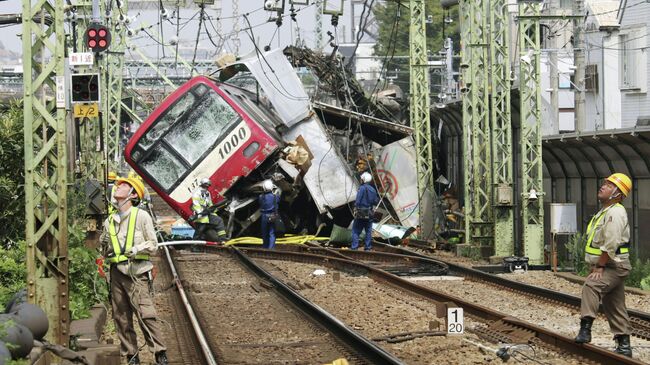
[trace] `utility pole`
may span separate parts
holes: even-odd
[[[105,55],[105,64],[102,70],[102,80],[106,81],[104,104],[104,113],[103,118],[105,127],[105,138],[106,154],[105,158],[108,165],[108,169],[114,171],[118,169],[122,160],[123,153],[120,149],[121,108],[122,102],[124,53],[126,48],[126,25],[120,22],[120,14],[128,14],[128,0],[124,0],[118,3],[112,2],[113,8],[109,9],[111,16],[109,20],[109,27],[111,31],[112,39],[111,45],[108,51]]]
[[[410,23],[409,32],[410,54],[410,122],[415,134],[416,160],[418,184],[419,208],[419,219],[423,240],[432,238],[434,231],[433,222],[424,217],[431,217],[432,207],[435,202],[433,192],[434,181],[433,174],[433,156],[430,121],[430,102],[429,79],[426,45],[426,35],[425,28],[426,20],[424,0],[410,0]],[[422,204],[427,201],[431,204]]]
[[[462,52],[461,66],[463,87],[463,119],[464,159],[465,233],[465,242],[479,248],[492,246],[494,241],[493,199],[491,139],[488,76],[490,69],[488,54],[488,29],[487,22],[489,11],[487,1],[460,0]]]
[[[509,55],[510,39],[509,14],[507,10],[508,0],[490,0],[490,72],[492,89],[490,95],[491,108],[493,188],[494,224],[494,237],[499,238],[494,240],[494,257],[505,257],[514,255],[514,212],[513,189],[514,185],[513,168],[513,153],[511,119],[511,74],[510,59]]]
[[[544,224],[542,170],[541,117],[540,48],[540,30],[541,6],[539,2],[531,2],[519,1],[518,6],[519,13],[518,20],[519,24],[518,31],[520,56],[519,61],[520,121],[521,174],[522,204],[521,208],[522,214],[524,253],[529,259],[531,264],[542,264],[544,260]]]
[[[585,102],[585,60],[584,51],[585,47],[584,30],[584,0],[574,0],[573,4],[574,16],[574,64],[576,68],[574,72],[574,77],[575,91],[574,95],[575,105],[575,128],[577,132],[583,132],[586,127]]]
[[[22,24],[24,104],[25,192],[27,289],[29,302],[39,305],[48,315],[49,327],[47,338],[51,342],[65,346],[69,344],[69,304],[67,203],[66,205],[68,179],[66,109],[64,60],[65,54],[64,0],[45,1],[22,0]],[[48,89],[55,92],[55,99],[47,95]]]
[[[323,14],[324,0],[315,0],[316,9],[315,12],[315,31],[314,29],[316,41],[315,47],[318,52],[322,52],[323,48],[323,44],[322,37],[323,37],[322,30]]]
[[[550,49],[548,52],[549,76],[550,96],[550,110],[552,129],[552,133],[556,135],[559,134],[559,102],[558,98],[559,92],[558,58],[558,47],[557,36],[550,34]],[[550,0],[549,5],[550,15],[556,15],[556,9],[558,9],[557,0]]]

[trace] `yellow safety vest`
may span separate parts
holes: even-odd
[[[113,214],[109,218],[109,233],[114,253],[114,257],[107,258],[111,264],[123,262],[129,260],[129,258],[123,254],[131,250],[134,241],[136,221],[139,209],[134,207],[132,207],[129,219],[126,238],[126,242],[125,246],[121,246],[118,240],[114,223]],[[135,260],[149,260],[149,255],[145,254],[139,254],[135,256]]]
[[[196,199],[192,197],[193,202],[192,209],[197,215],[205,209],[212,206],[211,196],[208,191],[205,197],[201,190],[200,196]],[[196,223],[209,223],[209,215],[205,215],[195,220]]]
[[[591,245],[595,234],[595,228],[598,224],[603,218],[606,212],[613,206],[618,205],[623,206],[619,203],[617,203],[604,209],[600,214],[594,216],[590,221],[587,228],[587,240],[585,249],[586,253],[597,256],[601,256],[602,252],[599,248],[596,248]],[[616,254],[624,254],[629,252],[629,246],[630,246],[629,242],[621,246],[617,249]]]

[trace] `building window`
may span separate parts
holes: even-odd
[[[586,65],[585,72],[585,90],[593,92],[598,94],[598,80],[599,82],[598,75],[598,65],[594,64]]]
[[[618,38],[619,60],[620,86],[621,90],[640,91],[645,92],[647,88],[646,83],[646,73],[647,63],[646,50],[647,36],[645,28],[641,29],[636,29],[622,30]]]

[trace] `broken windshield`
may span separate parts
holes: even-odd
[[[213,145],[227,130],[230,125],[236,120],[238,116],[234,109],[223,100],[214,90],[210,89],[210,91],[204,96],[199,104],[194,106],[187,116],[177,123],[171,131],[166,135],[165,140],[192,165],[205,153],[207,149]]]
[[[194,165],[200,163],[201,157],[211,151],[232,126],[240,119],[238,114],[216,91],[203,84],[199,84],[177,100],[168,110],[155,121],[153,125],[137,143],[133,159],[166,191],[172,189],[188,172]]]

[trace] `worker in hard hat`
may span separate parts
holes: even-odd
[[[199,187],[195,189],[192,195],[192,210],[194,213],[192,217],[195,227],[194,239],[212,241],[224,243],[227,238],[224,222],[213,210],[213,202],[209,188],[212,184],[209,178],[205,177],[199,181]]]
[[[145,185],[144,190],[144,197],[140,203],[147,206],[145,207],[149,210],[150,214],[153,214],[153,210],[152,201],[150,194],[148,190]],[[143,187],[144,186],[144,182],[141,176],[135,172],[136,171],[131,170],[128,175],[129,178],[136,179],[143,183]]]
[[[591,272],[588,276],[582,288],[580,330],[574,342],[581,343],[589,343],[591,339],[591,332],[592,324],[598,313],[599,306],[601,302],[616,344],[615,352],[631,357],[632,353],[630,342],[630,322],[625,302],[624,282],[630,271],[631,267],[629,258],[630,242],[630,230],[626,211],[621,202],[629,195],[632,188],[632,183],[629,177],[621,173],[614,173],[603,182],[598,191],[597,196],[602,208],[589,222],[586,233],[585,261],[591,265]]]
[[[132,178],[117,178],[114,196],[116,203],[116,211],[107,218],[104,224],[105,228],[101,236],[102,252],[110,266],[110,284],[111,302],[117,335],[120,341],[120,354],[126,357],[128,364],[140,364],[136,334],[133,325],[133,314],[135,314],[149,348],[155,355],[156,365],[167,365],[168,361],[159,322],[153,302],[152,263],[149,255],[156,253],[157,241],[152,218],[147,211],[138,208],[144,196],[144,186],[140,180]]]
[[[351,249],[354,250],[358,249],[359,243],[359,237],[362,231],[365,230],[364,250],[368,251],[372,249],[372,226],[374,214],[374,209],[379,201],[379,196],[374,186],[370,184],[372,180],[371,174],[365,171],[361,176],[361,180],[362,184],[357,192],[354,211],[354,219],[352,229],[352,238]]]
[[[115,182],[119,177],[114,171],[110,171],[107,176],[107,187],[106,191],[108,192],[107,201],[108,202],[107,206],[108,214],[113,214],[116,210],[115,208],[116,202],[113,197],[118,184],[115,184]]]
[[[259,196],[258,201],[260,206],[261,218],[261,227],[263,244],[262,247],[272,249],[274,248],[276,239],[275,230],[276,221],[280,219],[279,212],[279,196],[274,193],[275,186],[272,181],[267,179],[262,183],[263,193]]]

